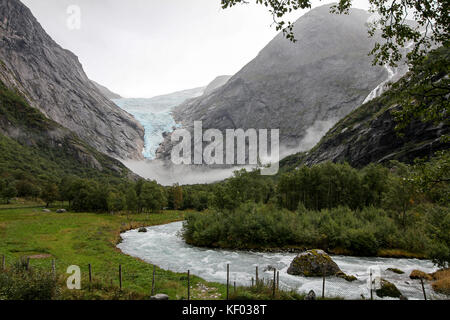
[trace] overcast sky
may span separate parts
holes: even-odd
[[[220,0],[29,0],[20,0],[28,6],[44,28],[57,43],[76,54],[89,77],[125,97],[148,97],[206,85],[218,75],[234,74],[257,55],[260,50],[276,35],[275,27],[271,27],[272,19],[266,8],[254,5],[242,5],[226,10],[220,9]],[[67,25],[68,15],[67,10],[70,5],[77,5],[81,10],[81,29],[71,30]],[[368,9],[367,0],[355,0],[354,7]],[[289,18],[294,21],[307,11],[298,11]],[[332,2],[313,0],[314,6]]]

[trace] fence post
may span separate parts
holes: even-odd
[[[155,265],[153,265],[153,269],[152,282],[151,295],[154,296],[155,292],[154,294],[155,286]]]
[[[122,267],[123,266],[119,265],[119,285],[121,291],[122,289]]]
[[[258,266],[256,266],[256,285],[258,285],[259,278],[258,275]]]
[[[325,297],[325,283],[326,279],[324,278],[326,278],[325,267],[323,270],[323,277],[322,292],[322,299],[326,298]]]
[[[187,275],[187,279],[188,291],[187,300],[190,300],[190,270],[189,269]]]
[[[252,287],[254,287],[254,278],[252,277],[251,279]]]
[[[56,263],[55,259],[52,259],[52,270],[53,276],[56,280]]]
[[[226,300],[230,299],[229,298],[229,264],[227,264],[227,281],[226,296]]]
[[[275,297],[276,289],[276,269],[274,269],[273,274],[273,297]]]
[[[6,259],[5,255],[2,255],[2,270],[6,270]]]
[[[425,301],[426,300],[427,300],[426,294],[423,281],[423,278],[420,278],[422,289]]]
[[[236,293],[236,281],[234,281],[234,293]]]
[[[279,290],[279,271],[277,271],[277,290]]]

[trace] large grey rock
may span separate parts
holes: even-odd
[[[173,114],[176,120],[192,132],[193,122],[202,120],[204,129],[214,128],[220,130],[241,128],[270,129],[280,129],[280,138],[285,152],[312,147],[333,124],[363,103],[371,91],[388,78],[388,74],[385,68],[372,65],[372,57],[367,55],[373,47],[376,39],[368,37],[366,23],[370,15],[365,10],[351,9],[349,15],[338,15],[329,13],[329,4],[312,10],[300,18],[295,24],[294,31],[297,40],[295,44],[284,38],[282,34],[277,36],[248,64],[221,87],[196,99],[190,100],[174,109]],[[169,135],[157,154],[161,158],[169,158],[171,149]]]
[[[150,297],[150,300],[169,300],[169,296],[165,294],[157,294],[155,295]]]
[[[294,259],[291,263],[287,271],[288,274],[294,275],[298,275],[308,277],[317,277],[325,275],[327,276],[338,275],[343,274],[337,264],[332,260],[330,256],[326,254],[323,250],[314,249],[303,252],[298,255]]]
[[[314,291],[313,290],[309,290],[311,291],[305,296],[304,300],[310,300],[308,301],[316,300],[316,295]]]
[[[44,30],[34,17],[29,9],[18,0],[1,0],[0,5],[0,79],[5,85],[22,93],[26,98],[30,105],[38,109],[48,117],[77,134],[96,149],[116,158],[123,158],[142,159],[144,129],[131,115],[122,110],[104,96],[94,84],[89,80],[76,56],[71,52],[60,47]]]

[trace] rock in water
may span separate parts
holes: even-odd
[[[331,258],[331,257],[322,250],[314,249],[315,250],[310,250],[300,253],[292,262],[290,266],[287,271],[288,274],[295,275],[299,275],[307,277],[316,277],[323,276],[324,271],[326,276],[341,274],[342,272],[338,266]]]
[[[381,279],[380,288],[376,290],[376,292],[377,296],[382,298],[385,297],[389,297],[398,298],[402,297],[402,294],[394,284],[384,279]]]
[[[66,209],[59,209],[55,212],[58,213],[66,213],[67,212]]]
[[[150,300],[160,300],[158,301],[165,300],[169,300],[169,296],[165,294],[157,294],[155,295],[150,297]]]
[[[413,270],[410,275],[409,277],[412,279],[417,279],[432,280],[432,276],[422,271],[418,270]]]
[[[316,295],[314,291],[312,290],[308,293],[309,294],[305,296],[304,300],[316,300]]]
[[[142,228],[139,228],[138,232],[142,233],[146,233],[147,231],[148,230],[144,227],[140,227]]]

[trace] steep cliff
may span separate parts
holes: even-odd
[[[255,128],[280,129],[281,144],[287,148],[298,148],[308,129],[318,123],[324,122],[335,123],[363,103],[367,96],[382,82],[389,77],[385,68],[371,65],[371,57],[367,55],[377,39],[368,37],[366,23],[370,15],[365,10],[351,9],[349,15],[337,15],[329,12],[330,7],[326,5],[312,10],[300,18],[295,25],[294,32],[298,41],[294,43],[286,40],[281,33],[276,37],[248,64],[221,87],[196,99],[188,101],[175,109],[173,113],[176,120],[185,127],[191,129],[194,121],[202,120],[204,129],[213,128],[221,130],[236,128]],[[168,154],[170,147],[162,146],[160,151],[163,156]]]
[[[382,95],[358,108],[335,125],[322,139],[318,145],[308,152],[291,156],[283,160],[281,166],[293,168],[301,164],[312,165],[326,161],[339,162],[347,162],[355,167],[362,167],[370,163],[381,163],[391,160],[397,160],[410,163],[416,158],[422,158],[431,156],[437,151],[449,148],[450,144],[442,137],[450,135],[448,120],[440,123],[427,122],[416,119],[412,121],[403,129],[396,129],[398,124],[393,113],[401,108],[402,101],[399,101],[402,92],[411,88],[416,88],[417,80],[423,76],[410,72],[401,80],[403,85],[387,91]],[[447,79],[449,68],[448,57],[450,53],[450,49],[442,47],[427,59],[425,63],[433,62],[429,59],[438,59],[446,62],[432,80],[435,85],[445,85],[440,79]],[[444,99],[444,103],[439,96],[431,94],[426,102],[429,112],[433,112],[429,106],[436,103],[442,104],[440,110],[446,110],[445,104],[448,103],[448,94]]]
[[[89,143],[92,147],[113,157],[139,159],[143,158],[142,154],[144,130],[140,124],[129,114],[117,107],[114,103],[107,99],[87,77],[77,57],[69,51],[62,48],[50,38],[33,16],[30,10],[18,0],[1,0],[0,6],[0,79],[8,88],[20,91],[31,106],[38,109],[47,117],[72,131]]]
[[[34,178],[56,180],[71,174],[81,177],[135,177],[132,173],[120,162],[94,149],[72,132],[44,116],[38,109],[31,107],[20,93],[9,89],[0,81],[0,176],[4,171],[8,174],[17,173],[26,174]]]

